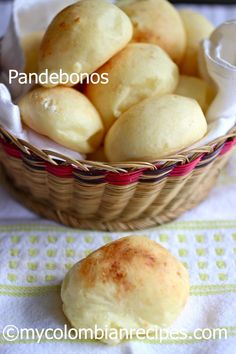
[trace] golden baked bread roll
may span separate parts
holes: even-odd
[[[166,95],[159,97],[154,97],[147,99],[132,107],[126,112],[116,121],[108,132],[105,138],[105,152],[108,160],[112,162],[133,161],[153,161],[177,152],[191,145],[201,139],[205,134],[207,130],[207,123],[202,111],[197,101],[186,97],[175,95]]]
[[[44,72],[47,68],[50,73],[59,73],[60,69],[69,75],[73,73],[84,73],[91,74],[119,51],[125,47],[132,37],[132,25],[127,15],[116,6],[104,0],[82,0],[66,8],[55,17],[49,26],[43,39],[40,50],[39,63],[40,72]],[[74,86],[76,77],[73,77],[73,82],[66,84],[69,86]],[[56,86],[52,82],[48,82],[45,86]]]
[[[90,101],[84,95],[72,88],[62,87],[58,87],[50,89],[39,87],[28,93],[19,101],[19,106],[23,122],[29,127],[38,133],[46,136],[58,143],[68,148],[81,153],[90,153],[96,150],[102,141],[103,135],[103,125],[98,113]]]
[[[115,120],[130,107],[148,97],[155,95],[161,95],[173,92],[178,84],[179,75],[177,66],[161,48],[156,45],[144,43],[132,43],[116,55],[97,71],[100,75],[107,72],[109,80],[108,84],[90,84],[86,86],[86,94],[101,114],[106,130],[108,130]]]
[[[185,10],[180,10],[179,12],[183,22],[186,31],[187,39],[187,45],[186,52],[180,65],[181,73],[186,75],[199,76],[198,61],[199,50],[201,41],[209,37],[214,29],[213,25],[202,15],[199,13],[187,9]]]
[[[97,250],[73,266],[66,276],[62,284],[61,295],[63,303],[63,310],[73,327],[77,329],[84,328],[94,329],[96,325],[102,329],[135,329],[142,328],[150,331],[156,327],[165,327],[171,325],[181,312],[185,305],[189,294],[189,280],[188,273],[184,266],[162,246],[144,236],[128,236],[110,243]],[[116,344],[124,338],[111,339],[101,338],[102,341]]]
[[[216,91],[213,85],[211,85],[199,78],[189,76],[181,75],[179,79],[179,82],[177,87],[175,91],[175,94],[195,99],[198,102],[202,109],[204,113],[206,112],[214,97],[215,97]]]
[[[21,38],[21,43],[23,50],[25,61],[25,65],[24,69],[25,73],[29,74],[30,73],[37,73],[38,71],[38,64],[39,50],[40,46],[44,33],[43,31],[39,31],[37,32],[33,32],[28,34]]]
[[[130,18],[133,24],[134,29],[133,40],[136,42],[144,42],[156,44],[163,48],[176,63],[180,63],[184,55],[186,47],[186,35],[183,24],[178,12],[171,3],[165,0],[133,0],[129,1],[125,0],[120,0],[117,4]]]

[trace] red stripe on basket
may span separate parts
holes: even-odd
[[[233,138],[235,139],[226,142],[220,153],[220,155],[223,155],[231,150],[234,146],[235,144],[236,146],[236,138]]]
[[[4,149],[4,150],[9,156],[17,158],[21,158],[21,151],[17,148],[16,148],[11,144],[7,143],[2,140],[1,141],[2,145]]]
[[[198,158],[194,160],[189,163],[182,165],[177,166],[171,171],[170,176],[173,177],[179,177],[184,176],[190,173],[200,161],[204,155],[205,154],[203,154],[198,157]]]
[[[109,184],[116,185],[121,185],[119,186],[125,185],[129,185],[129,184],[137,182],[142,174],[143,174],[144,169],[141,169],[141,170],[129,172],[127,173],[115,173],[111,172],[106,175],[105,179]]]
[[[65,178],[72,177],[73,167],[71,166],[63,166],[57,165],[59,166],[48,164],[50,163],[46,163],[46,170],[51,174],[58,177]]]

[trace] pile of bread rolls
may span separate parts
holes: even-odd
[[[207,133],[207,123],[204,115],[215,94],[215,88],[201,79],[198,68],[198,54],[201,41],[210,36],[213,26],[201,15],[189,10],[178,10],[166,0],[119,0],[115,5],[105,0],[81,0],[60,12],[51,22],[45,33],[33,33],[22,39],[22,44],[26,59],[25,72],[43,72],[47,69],[49,74],[57,73],[61,70],[69,75],[74,73],[99,74],[108,73],[108,83],[96,83],[70,82],[65,85],[61,82],[56,85],[48,80],[42,87],[37,86],[23,97],[19,103],[23,123],[37,132],[70,149],[87,155],[87,159],[113,162],[136,161],[154,161],[185,149],[200,140]]]

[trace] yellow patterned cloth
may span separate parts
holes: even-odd
[[[107,347],[95,342],[81,342],[64,338],[59,340],[42,337],[39,345],[34,335],[28,338],[17,338],[10,342],[4,335],[4,328],[8,325],[13,325],[19,328],[62,328],[67,322],[62,312],[60,296],[60,284],[68,269],[76,262],[107,242],[120,238],[131,233],[109,233],[74,230],[38,219],[10,224],[6,217],[15,204],[3,194],[5,202],[5,218],[0,227],[0,340],[1,346],[0,353],[43,353],[55,350],[59,353],[127,353],[175,353],[191,353],[234,354],[236,346],[236,220],[235,216],[236,204],[236,152],[226,169],[222,173],[216,186],[207,200],[193,210],[185,214],[180,220],[163,226],[135,233],[144,234],[168,248],[189,269],[191,281],[191,295],[185,310],[170,330],[185,331],[189,337],[182,339],[166,338],[162,341],[140,341],[136,340],[114,347]],[[196,328],[207,328],[216,334],[210,340],[193,338]],[[220,338],[218,328],[223,328],[227,333],[227,339]],[[21,213],[26,213],[23,208]]]

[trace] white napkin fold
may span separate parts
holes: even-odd
[[[208,134],[198,143],[193,146],[196,147],[209,142],[227,133],[236,123],[236,52],[236,43],[235,39],[236,29],[236,20],[230,20],[232,21],[227,21],[221,25],[214,31],[209,39],[203,41],[201,47],[199,61],[199,65],[201,74],[205,80],[214,82],[217,87],[217,95],[208,110],[206,116],[208,123]]]

